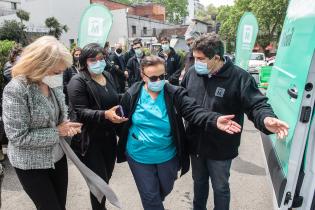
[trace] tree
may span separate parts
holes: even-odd
[[[50,17],[45,20],[45,24],[49,30],[48,34],[53,36],[57,38],[58,39],[60,38],[63,32],[67,32],[68,30],[68,26],[66,25],[61,25],[58,20],[54,17]]]
[[[235,43],[238,24],[243,14],[248,11],[253,13],[256,17],[258,21],[259,25],[259,30],[258,34],[257,41],[261,46],[265,47],[271,42],[278,42],[279,36],[281,31],[285,16],[288,4],[288,0],[262,0],[258,1],[244,0],[236,0],[234,6],[224,6],[220,7],[218,13],[217,20],[221,22],[221,25],[219,33],[223,40],[225,40],[227,44],[227,50],[229,44],[230,46],[229,50],[234,51],[235,49]]]
[[[166,18],[169,22],[179,24],[177,23],[182,23],[185,16],[186,17],[188,14],[187,8],[188,6],[188,1],[186,0],[153,0],[153,2],[158,3],[164,6],[165,6],[166,12]]]
[[[8,57],[11,50],[14,47],[15,43],[14,41],[4,40],[2,41],[0,41],[0,74],[3,75],[3,68],[5,64],[8,60]],[[0,87],[2,90],[3,86],[3,77],[0,77]]]
[[[220,7],[218,12],[217,19],[221,24],[220,28],[219,33],[222,39],[226,41],[226,50],[227,52],[231,52],[234,51],[235,42],[236,38],[236,26],[237,28],[236,20],[232,18],[233,14],[233,7],[231,6],[224,6]]]
[[[210,23],[214,25],[215,23],[216,17],[218,13],[218,8],[217,8],[212,4],[210,4],[207,8],[197,11],[196,18],[200,20],[204,21],[208,23]]]
[[[4,23],[0,29],[0,40],[9,40],[24,44],[26,43],[25,37],[24,26],[23,24],[18,22],[14,20],[5,20]]]
[[[19,18],[21,23],[23,23],[23,21],[29,21],[30,17],[30,13],[27,12],[23,10],[18,10],[16,13],[17,17]]]
[[[258,20],[259,26],[258,42],[264,47],[265,47],[270,43],[275,41],[277,42],[280,36],[288,5],[288,0],[259,0],[259,4],[252,2],[250,6],[251,6],[253,12]]]

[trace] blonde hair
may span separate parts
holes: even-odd
[[[72,57],[70,53],[67,48],[63,45],[55,38],[51,36],[43,36],[34,42],[29,45],[24,49],[18,62],[14,66],[12,70],[12,77],[22,76],[20,75],[25,76],[28,81],[33,82],[39,82],[46,76],[48,71],[54,68],[58,65],[64,65],[65,69],[72,65]]]

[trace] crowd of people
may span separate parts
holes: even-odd
[[[105,181],[109,184],[116,163],[127,162],[134,178],[144,210],[164,210],[163,201],[172,190],[179,171],[181,176],[188,172],[191,164],[194,187],[193,210],[205,210],[209,192],[209,179],[214,190],[214,210],[228,210],[230,201],[229,177],[232,160],[237,156],[245,113],[255,123],[255,127],[266,134],[274,133],[280,138],[284,138],[288,133],[288,125],[277,118],[266,98],[259,90],[254,79],[249,73],[234,65],[230,59],[224,56],[224,45],[217,34],[201,34],[192,31],[186,38],[189,49],[184,61],[170,45],[170,38],[161,37],[161,48],[157,55],[145,55],[142,39],[135,39],[130,50],[124,53],[123,46],[117,42],[112,53],[107,44],[103,47],[96,43],[90,43],[82,48],[75,48],[71,53],[53,37],[43,36],[23,49],[13,49],[15,58],[10,59],[10,66],[3,74],[8,79],[3,94],[2,114],[5,132],[8,139],[8,157],[25,191],[39,210],[65,210],[68,179],[66,156],[59,142],[69,139],[72,148],[83,163]],[[92,210],[105,210],[106,197],[101,202],[90,192]]]

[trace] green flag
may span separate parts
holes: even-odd
[[[86,8],[81,17],[81,19],[79,31],[79,35],[78,46],[82,48],[83,47],[87,44],[92,43],[97,43],[101,45],[102,46],[104,46],[111,28],[113,20],[113,17],[110,11],[104,6],[100,4],[91,4],[90,6]]]
[[[242,17],[239,24],[237,33],[236,48],[236,53],[235,64],[247,71],[248,68],[248,64],[256,39],[258,31],[258,24],[256,19],[254,15],[250,12],[246,12]]]

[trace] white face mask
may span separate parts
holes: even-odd
[[[46,76],[44,77],[42,81],[44,83],[50,87],[50,88],[54,88],[61,87],[63,84],[63,74],[56,74],[58,75]]]

